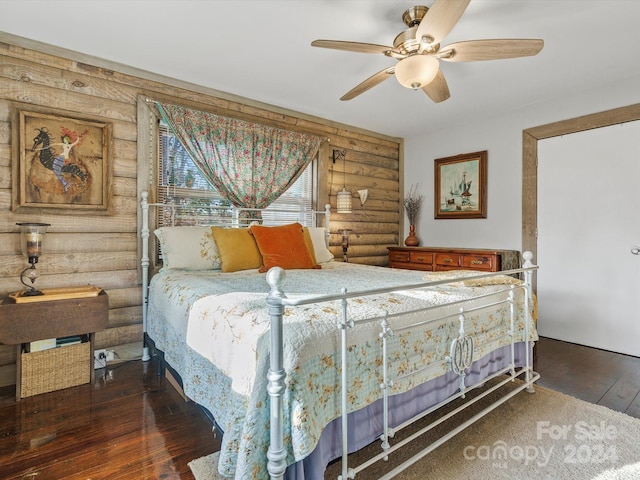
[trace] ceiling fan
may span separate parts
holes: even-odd
[[[363,53],[380,53],[399,60],[396,65],[383,69],[362,82],[339,99],[344,101],[352,99],[394,75],[401,85],[416,90],[420,87],[436,104],[451,97],[445,77],[439,67],[439,60],[454,62],[465,62],[514,58],[537,55],[543,47],[544,43],[542,39],[493,39],[465,41],[453,43],[441,48],[440,43],[456,24],[472,0],[435,0],[431,7],[421,6],[414,6],[405,11],[402,17],[403,21],[409,28],[396,36],[392,46],[337,40],[314,40],[311,46]]]

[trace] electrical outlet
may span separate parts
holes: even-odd
[[[107,359],[107,354],[106,349],[100,349],[94,351],[94,369],[97,369],[106,367]]]

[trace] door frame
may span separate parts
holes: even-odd
[[[522,251],[531,251],[534,256],[534,263],[537,258],[537,204],[538,186],[537,169],[538,165],[537,142],[544,139],[632,121],[640,120],[640,104],[632,105],[547,124],[523,130],[522,181]],[[533,283],[534,291],[537,286],[537,281],[534,275]]]

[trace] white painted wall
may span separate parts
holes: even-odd
[[[482,123],[465,124],[463,118],[455,129],[431,132],[424,135],[405,138],[405,190],[418,181],[419,191],[425,198],[417,227],[417,233],[422,245],[437,246],[521,249],[522,173],[522,131],[528,128],[630,105],[640,103],[640,77],[633,77],[595,90],[580,91],[580,86],[576,84],[576,93],[570,97],[552,100],[543,104],[536,104],[518,111],[506,112],[503,117],[488,119]],[[488,149],[488,203],[486,219],[434,220],[434,159]],[[421,107],[433,109],[434,124],[437,120],[438,105],[428,104]],[[447,101],[455,101],[455,91],[451,91],[452,98]],[[406,224],[403,239],[409,232]]]

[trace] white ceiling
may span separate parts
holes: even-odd
[[[404,9],[417,4],[431,5],[434,0],[274,0],[0,0],[0,31],[16,35],[285,108],[398,137],[405,137],[492,117],[532,104],[609,84],[613,81],[640,75],[640,0],[474,0],[441,45],[457,41],[488,38],[542,38],[546,45],[536,57],[484,62],[440,64],[448,81],[452,98],[439,104],[432,103],[424,93],[403,88],[392,78],[347,103],[338,98],[369,76],[397,61],[380,55],[354,53],[310,47],[314,39],[346,40],[391,45],[395,36],[406,28],[401,19]]]

